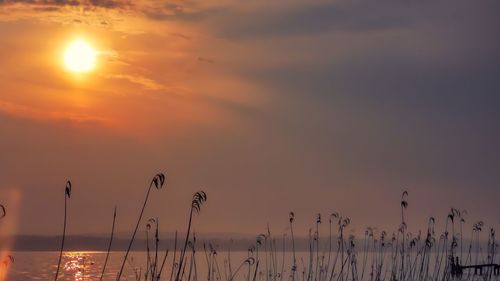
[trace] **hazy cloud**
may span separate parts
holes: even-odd
[[[338,210],[351,217],[355,225],[364,226],[378,219],[380,228],[397,229],[400,194],[403,189],[410,190],[411,206],[425,206],[425,212],[410,208],[409,216],[425,222],[423,215],[445,216],[451,206],[465,208],[485,220],[492,220],[499,211],[499,171],[500,72],[499,2],[495,0],[475,1],[420,1],[409,3],[394,1],[291,1],[199,1],[134,1],[130,2],[46,1],[3,2],[0,21],[33,20],[53,23],[46,25],[8,23],[13,29],[1,37],[3,46],[10,47],[1,59],[11,68],[2,68],[0,79],[3,87],[13,91],[2,91],[1,113],[14,119],[0,124],[7,133],[0,138],[10,164],[0,168],[2,182],[16,182],[27,168],[39,173],[37,186],[27,181],[23,184],[28,205],[52,206],[59,193],[53,182],[73,174],[87,190],[75,198],[74,210],[78,210],[74,231],[89,231],[88,224],[107,232],[107,221],[101,220],[101,214],[109,209],[110,202],[119,202],[119,206],[131,206],[142,193],[142,187],[157,170],[165,168],[173,177],[173,183],[166,196],[151,205],[151,212],[167,215],[166,208],[179,211],[191,199],[193,188],[204,186],[212,199],[197,226],[201,231],[215,229],[223,231],[260,232],[266,223],[286,226],[288,211],[293,210],[302,215],[299,226],[305,230],[316,213]],[[86,28],[112,50],[104,56],[113,63],[104,63],[85,84],[72,80],[38,56],[40,42],[49,42],[41,31],[53,28],[52,38]],[[25,124],[21,120],[92,120],[92,111],[104,114],[111,120],[120,120],[131,138],[100,131],[84,135],[80,132],[59,130],[46,121],[39,125]],[[21,230],[29,232],[50,232],[61,223],[55,219],[40,226],[22,221]],[[184,226],[183,217],[169,216],[169,230]],[[27,218],[37,217],[36,208],[22,210]],[[132,208],[123,208],[123,218],[135,217]],[[46,210],[56,218],[59,210],[53,207]],[[57,160],[44,165],[48,156]],[[90,210],[85,208],[89,202],[95,207]]]
[[[123,0],[118,1],[114,0],[0,0],[0,4],[6,4],[4,5],[15,4],[24,4],[42,6],[73,6],[94,7],[113,8],[117,8],[130,7],[132,2],[131,1]]]
[[[12,117],[37,121],[48,122],[69,122],[75,124],[88,124],[111,125],[110,121],[104,118],[99,117],[81,113],[58,111],[49,111],[37,109],[35,108],[0,100],[0,113]]]
[[[115,79],[122,79],[142,86],[146,89],[151,90],[166,90],[169,88],[151,79],[144,77],[136,75],[120,74],[115,74],[113,75],[105,75],[106,78]]]

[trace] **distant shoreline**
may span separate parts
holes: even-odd
[[[42,252],[59,251],[61,236],[20,235],[10,239],[8,243],[10,251],[19,252]],[[251,238],[241,238],[237,239],[209,237],[198,237],[196,247],[197,251],[203,251],[204,243],[208,252],[211,246],[218,251],[224,252],[228,250],[235,251],[248,251],[250,247],[255,247],[256,240]],[[89,235],[74,235],[66,237],[65,251],[81,251],[106,252],[109,241],[109,238]],[[125,251],[129,241],[128,237],[115,237],[111,251],[116,252]],[[297,251],[305,252],[309,251],[309,239],[305,237],[295,237],[295,247]],[[174,248],[174,239],[167,235],[168,238],[162,239],[160,234],[159,249],[163,251],[169,249],[171,252]],[[135,252],[143,252],[146,244],[146,239],[141,237],[135,240],[131,250]],[[283,236],[273,237],[277,252],[283,252]],[[329,246],[329,237],[320,237],[321,249],[327,251]],[[284,252],[292,252],[292,245],[289,237],[285,237]],[[337,246],[337,237],[332,235],[332,251],[335,251]],[[357,245],[363,245],[363,238],[354,240]],[[181,241],[180,237],[177,242],[179,247]],[[487,241],[480,242],[486,246]],[[150,245],[154,242],[150,239]]]

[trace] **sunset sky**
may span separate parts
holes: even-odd
[[[146,217],[158,216],[163,231],[184,230],[192,193],[203,189],[209,197],[194,225],[198,232],[262,233],[268,224],[278,233],[286,230],[290,210],[296,212],[297,228],[305,234],[319,211],[326,215],[336,210],[350,217],[358,233],[371,224],[389,230],[398,228],[400,193],[408,189],[410,228],[423,227],[431,214],[443,223],[450,207],[467,209],[470,221],[482,219],[489,225],[498,225],[500,216],[500,33],[499,0],[472,1],[452,0],[436,1],[362,1],[358,0],[320,1],[211,1],[19,0],[0,0],[0,202],[8,208],[10,230],[22,234],[60,234],[66,179],[73,181],[73,195],[69,202],[69,234],[108,233],[114,205],[118,206],[117,231],[132,230],[150,180],[157,172],[167,172],[166,188],[154,192]],[[80,74],[69,71],[62,60],[67,47],[77,39],[86,41],[97,53],[95,69]]]

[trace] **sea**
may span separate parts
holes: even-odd
[[[111,252],[108,261],[104,274],[102,274],[103,266],[106,256],[106,252],[75,251],[63,253],[58,280],[63,281],[77,281],[92,280],[115,281],[117,274],[121,267],[125,252]],[[14,261],[0,264],[0,281],[6,280],[11,281],[48,280],[54,280],[59,258],[59,252],[38,251],[34,252],[11,252]],[[234,281],[239,280],[247,280],[248,274],[248,264],[243,263],[248,257],[248,252],[225,252],[217,255],[216,259],[211,262],[213,268],[217,267],[222,275],[216,276],[211,280],[231,280],[227,274],[229,265],[227,261],[230,260],[233,274],[241,264],[240,270],[235,275]],[[147,252],[130,252],[120,280],[127,281],[137,280],[137,275],[143,275],[140,280],[144,280],[144,270],[147,258]],[[207,258],[204,252],[196,252],[196,267],[192,272],[197,276],[196,280],[207,280],[208,270]],[[277,252],[274,262],[278,268],[284,267],[283,280],[290,280],[291,253],[287,253],[284,260],[281,254]],[[298,252],[296,257],[298,267],[296,280],[302,280],[301,270],[308,261],[309,252]],[[161,279],[169,281],[173,260],[173,253],[168,253]],[[492,276],[486,279],[482,276],[472,276],[472,278],[465,278],[461,280],[487,280],[500,281],[500,276]],[[364,280],[369,280],[369,265],[364,274]],[[157,255],[160,262],[163,258],[165,253],[161,252]],[[358,272],[361,261],[361,257],[358,257]],[[264,257],[260,257],[261,262],[265,262]],[[260,280],[267,280],[260,275]]]

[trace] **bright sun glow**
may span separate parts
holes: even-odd
[[[64,64],[68,70],[77,73],[83,73],[88,72],[94,68],[96,63],[97,52],[92,48],[90,44],[82,40],[76,40],[69,45],[66,50],[64,54]]]

